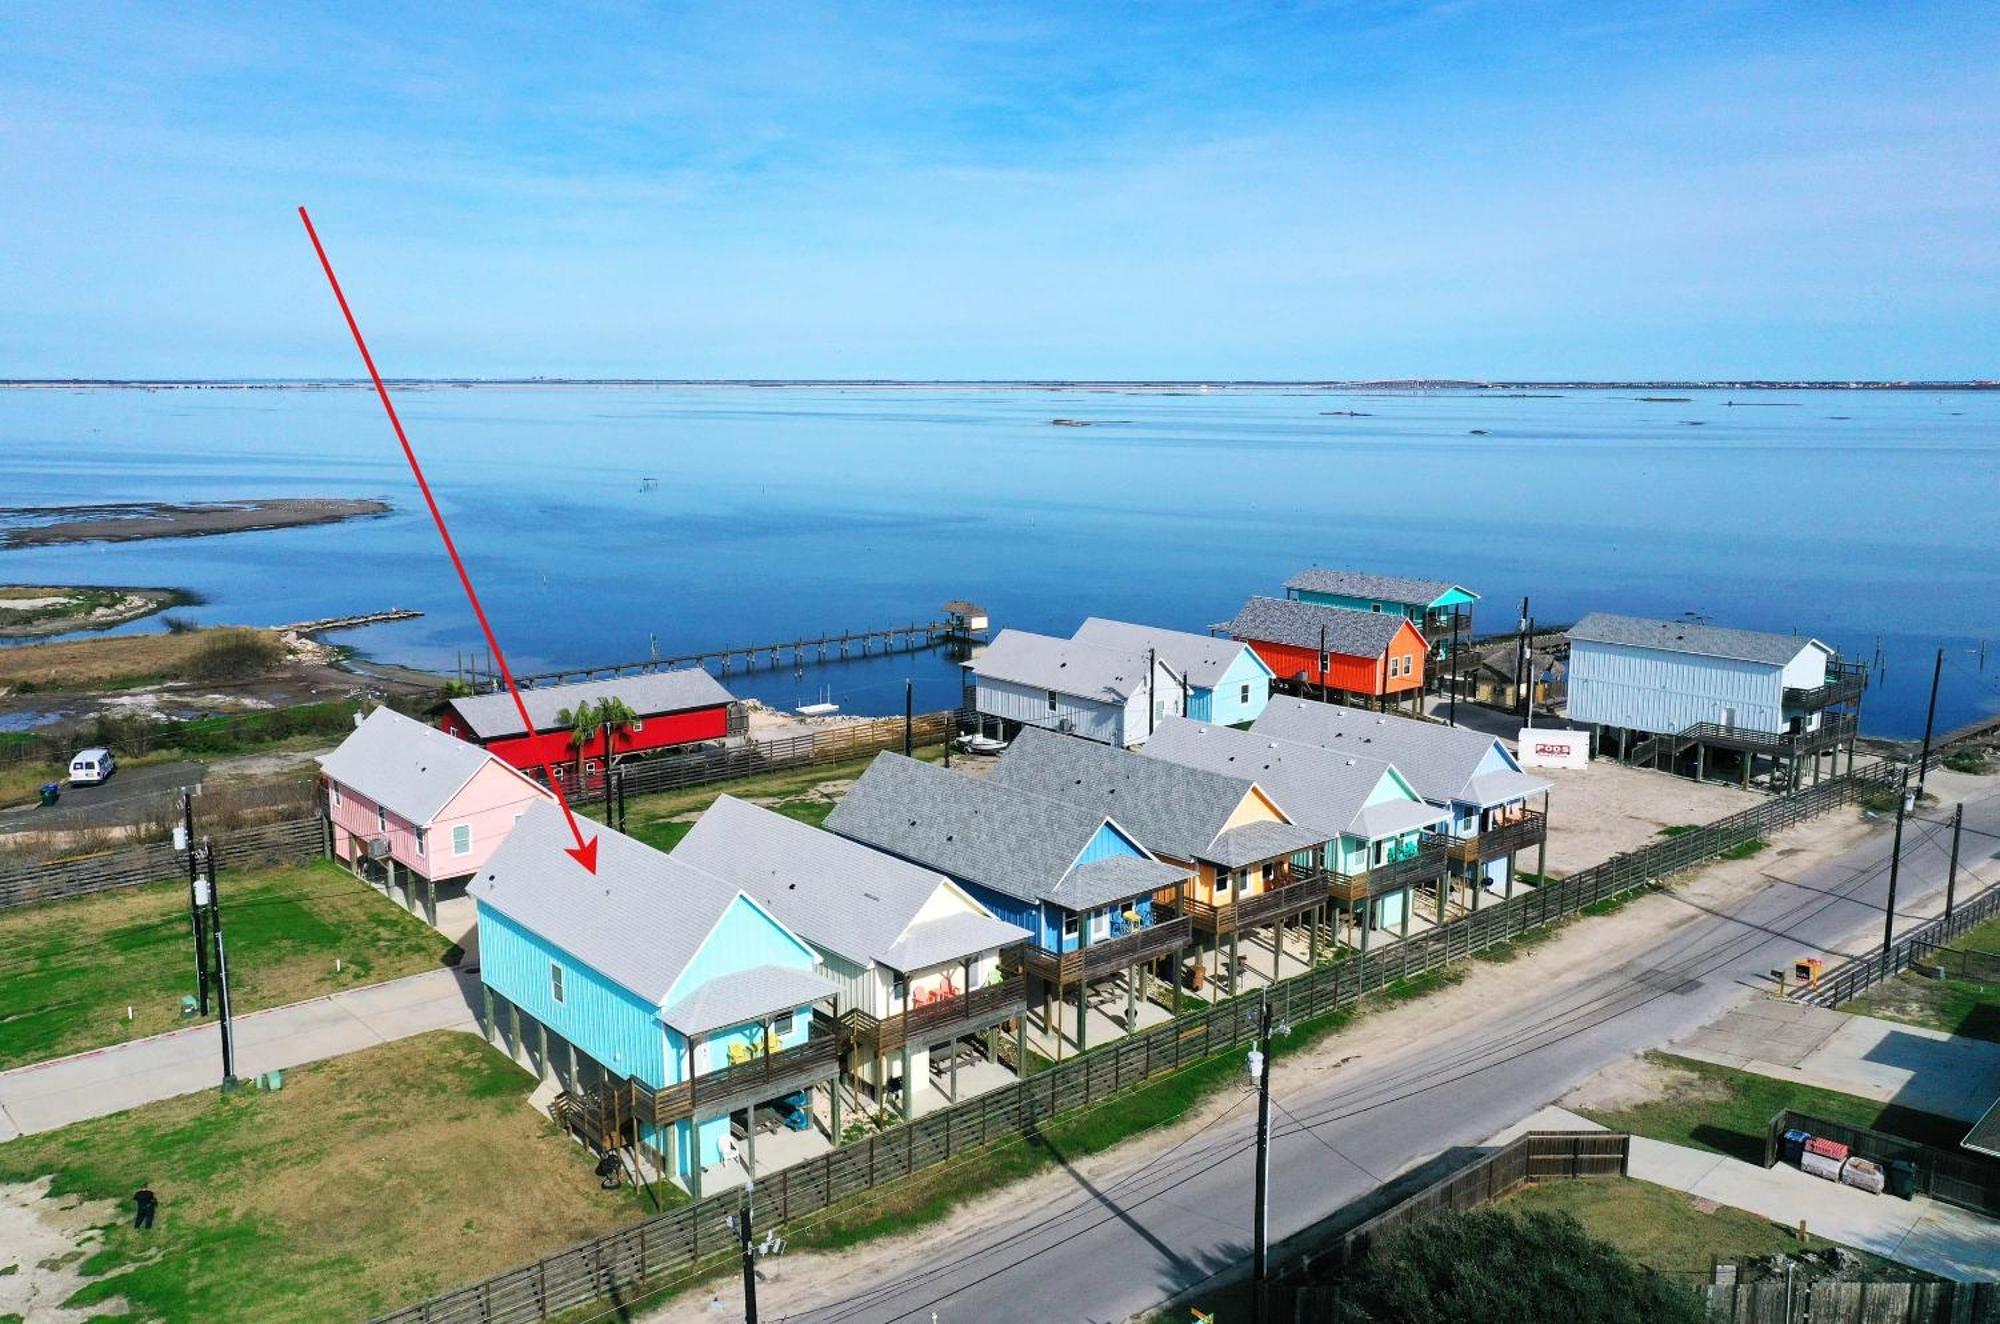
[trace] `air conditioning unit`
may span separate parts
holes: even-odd
[[[379,860],[388,858],[391,853],[390,839],[385,836],[374,836],[367,839],[367,854],[370,859]]]

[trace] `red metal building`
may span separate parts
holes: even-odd
[[[539,776],[545,763],[566,783],[576,780],[580,761],[585,782],[597,779],[604,750],[602,735],[592,738],[580,753],[558,713],[616,697],[638,715],[629,727],[615,731],[611,747],[614,759],[725,737],[733,696],[702,668],[691,668],[523,690],[521,695],[535,730],[526,730],[511,696],[504,692],[450,700],[436,723],[443,731],[482,746],[509,764]]]
[[[1366,612],[1287,599],[1253,597],[1226,627],[1230,636],[1249,645],[1282,684],[1289,684],[1296,692],[1311,693],[1323,687],[1353,701],[1384,709],[1394,702],[1421,702],[1428,644],[1408,618],[1396,613]]]

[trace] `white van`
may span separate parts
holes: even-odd
[[[69,767],[68,781],[73,785],[84,785],[101,783],[111,777],[117,767],[115,757],[110,750],[100,747],[81,750],[72,760]]]

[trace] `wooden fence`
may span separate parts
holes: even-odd
[[[1712,859],[1733,846],[1822,814],[1897,782],[1896,770],[1877,764],[1780,798],[1775,798],[1703,827],[1609,860],[1363,957],[1350,951],[1312,970],[1091,1050],[997,1090],[757,1179],[755,1222],[772,1228],[998,1140],[1032,1132],[1042,1120],[1087,1106],[1249,1043],[1266,999],[1281,1018],[1295,1025],[1346,1007],[1390,984],[1445,965]],[[628,1299],[651,1278],[690,1271],[730,1246],[727,1220],[741,1201],[733,1192],[688,1205],[502,1274],[383,1316],[378,1324],[509,1324],[538,1320],[615,1295]]]
[[[724,747],[706,747],[681,754],[655,757],[620,765],[619,774],[628,795],[659,792],[793,768],[842,762],[891,749],[901,750],[905,737],[905,719],[894,717],[828,727],[797,736]],[[959,711],[947,710],[916,715],[909,732],[915,748],[939,744],[955,732]]]
[[[1832,1121],[1788,1108],[1775,1115],[1768,1126],[1764,1165],[1768,1168],[1779,1161],[1784,1132],[1796,1129],[1848,1145],[1855,1154],[1885,1165],[1905,1162],[1913,1167],[1916,1193],[1987,1215],[2000,1215],[2000,1162],[1968,1151],[1944,1149],[1875,1130]]]
[[[1941,1281],[1860,1280],[1797,1274],[1793,1279],[1773,1278],[1738,1282],[1734,1265],[1717,1267],[1716,1281],[1697,1288],[1717,1324],[2000,1324],[2000,1284]]]
[[[169,840],[107,850],[89,855],[0,870],[0,909],[37,902],[145,884],[185,876],[185,856],[175,851]],[[231,831],[214,838],[218,864],[225,869],[272,862],[296,862],[319,855],[322,848],[321,820],[315,813]]]

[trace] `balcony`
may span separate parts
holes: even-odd
[[[1328,896],[1325,875],[1296,873],[1293,881],[1253,896],[1242,897],[1220,906],[1192,899],[1175,904],[1193,923],[1194,928],[1205,933],[1224,934],[1258,927],[1293,917],[1325,902]]]
[[[1471,634],[1473,617],[1469,609],[1431,611],[1415,622],[1419,630],[1434,647],[1441,645],[1448,648],[1455,628],[1462,641]]]
[[[1026,982],[1018,977],[880,1018],[858,1010],[850,1010],[841,1017],[842,1037],[865,1058],[884,1057],[913,1042],[921,1045],[969,1034],[1026,1012]]]
[[[1025,947],[1022,964],[1026,971],[1056,985],[1069,985],[1094,979],[1181,952],[1189,944],[1193,922],[1188,916],[1178,916],[1103,942],[1091,943],[1078,950],[1057,954],[1037,946]]]
[[[634,1111],[661,1126],[691,1117],[708,1118],[809,1087],[839,1072],[840,1035],[832,1017],[815,1011],[806,1042],[797,1046],[754,1057],[655,1091],[634,1083],[637,1100]]]
[[[1447,848],[1447,856],[1454,864],[1473,866],[1508,856],[1540,843],[1546,839],[1546,821],[1544,815],[1535,811],[1528,811],[1515,820],[1493,827],[1470,838],[1452,838]]]
[[[1779,757],[1789,757],[1821,751],[1845,743],[1857,733],[1857,718],[1851,714],[1823,716],[1817,728],[1798,732],[1774,732],[1702,722],[1683,729],[1674,739],[1678,742],[1700,742],[1708,745]]]
[[[1867,669],[1862,664],[1835,662],[1828,666],[1827,680],[1819,686],[1810,689],[1788,688],[1784,690],[1783,705],[1787,711],[1812,712],[1839,705],[1859,702],[1867,685]]]
[[[1335,872],[1329,874],[1329,893],[1336,901],[1359,901],[1433,881],[1446,871],[1448,837],[1434,833],[1424,833],[1416,854],[1410,857],[1385,863],[1355,874]]]

